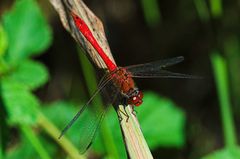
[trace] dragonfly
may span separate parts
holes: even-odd
[[[132,106],[132,110],[134,111],[134,107],[140,106],[143,102],[143,93],[136,85],[133,78],[193,78],[195,76],[178,73],[171,72],[163,68],[165,68],[174,65],[183,61],[185,57],[181,56],[168,59],[151,62],[143,64],[139,64],[125,67],[120,67],[115,64],[107,55],[97,41],[93,35],[93,34],[85,22],[75,13],[71,11],[71,16],[75,24],[79,31],[93,47],[97,52],[105,63],[107,67],[107,73],[103,76],[98,85],[98,87],[86,104],[82,106],[73,118],[66,126],[61,133],[59,137],[60,138],[64,135],[69,128],[74,124],[77,119],[80,120],[81,116],[87,116],[87,115],[84,115],[84,112],[90,112],[90,106],[94,99],[98,94],[103,94],[106,88],[113,87],[114,92],[108,93],[109,96],[111,96],[108,102],[111,103],[117,102],[125,107],[129,105]],[[83,153],[89,148],[95,136],[101,122],[102,121],[107,110],[107,107],[102,109],[94,112],[92,116],[88,116],[88,119],[85,119],[80,123],[86,126],[81,131],[80,152]],[[128,115],[126,113],[122,112],[124,115]]]

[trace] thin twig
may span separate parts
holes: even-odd
[[[78,151],[70,141],[63,136],[61,140],[61,142],[58,138],[59,135],[61,131],[59,130],[46,118],[44,114],[40,113],[39,112],[38,119],[38,124],[42,127],[43,127],[46,132],[62,147],[71,159],[86,159],[86,157],[82,155],[80,155]]]
[[[50,0],[50,1],[58,13],[65,29],[69,31],[72,36],[77,42],[77,43],[81,45],[84,50],[90,57],[92,61],[96,64],[98,68],[106,68],[105,64],[96,51],[92,46],[82,35],[78,30],[75,25],[69,13],[71,11],[75,13],[82,19],[83,19],[90,29],[98,42],[110,59],[114,62],[105,34],[104,29],[102,23],[91,11],[83,2],[82,0]],[[119,105],[118,109],[119,115],[126,110],[129,117],[129,120],[124,114],[119,118],[120,124],[124,138],[125,144],[130,158],[135,159],[149,159],[153,158],[143,135],[139,124],[136,116],[132,112],[132,106],[127,106],[124,111],[124,106]]]

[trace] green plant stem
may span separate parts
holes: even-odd
[[[27,125],[20,125],[20,128],[23,133],[26,137],[31,143],[35,149],[38,153],[41,158],[44,159],[49,159],[51,158],[47,151],[45,150],[44,146],[43,146],[38,138],[31,128],[32,127],[30,127]]]
[[[216,53],[215,53],[211,55],[211,61],[213,66],[214,76],[215,74],[215,79],[217,86],[217,90],[220,103],[221,114],[223,125],[224,137],[226,146],[228,147],[232,147],[236,146],[236,137],[232,114],[231,109],[230,101],[229,97],[228,82],[228,75],[227,66],[225,61],[223,57]]]
[[[6,63],[2,57],[0,57],[0,76],[9,71],[9,68]]]
[[[0,158],[4,158],[3,155],[4,154],[3,151],[2,144],[0,144]]]
[[[8,135],[8,128],[6,124],[6,117],[4,109],[3,104],[1,97],[1,81],[0,84],[0,122],[1,120],[0,125],[0,159],[4,158],[6,146],[7,145],[6,142],[8,138],[7,133]]]
[[[211,12],[214,18],[217,18],[221,16],[222,14],[222,0],[210,0],[210,4]]]
[[[85,156],[80,155],[76,147],[64,136],[59,141],[58,137],[60,134],[61,133],[60,130],[55,127],[54,124],[51,123],[44,114],[39,113],[38,120],[39,125],[44,128],[45,131],[59,144],[72,159],[85,159]]]
[[[0,129],[1,127],[0,132],[0,159],[4,158],[4,144],[3,141],[4,143],[3,138],[3,131],[1,123],[2,124],[1,122],[0,124]]]
[[[4,132],[4,127],[5,123],[2,108],[3,110],[3,106],[1,98],[1,81],[0,84],[0,122],[1,120],[0,127],[0,159],[2,159],[4,155],[4,135],[3,130]]]
[[[238,36],[234,34],[233,34],[229,36],[228,36],[226,40],[224,40],[224,50],[226,57],[226,58],[228,65],[229,74],[230,74],[229,78],[231,85],[230,90],[232,93],[233,107],[237,108],[235,110],[237,112],[233,114],[240,114],[240,109],[238,109],[238,108],[240,105],[240,97],[239,99],[240,91],[240,87],[239,83],[240,79],[240,74],[236,72],[239,72],[240,56],[239,51],[240,53],[240,47],[239,45],[240,41]]]
[[[94,70],[92,66],[89,62],[85,55],[83,53],[80,48],[78,48],[78,52],[80,61],[83,69],[83,73],[86,81],[89,93],[92,94],[97,88],[97,81],[96,79]],[[102,138],[107,152],[111,159],[112,158],[117,159],[121,157],[118,154],[117,148],[116,148],[113,137],[111,133],[111,131],[107,123],[103,119],[100,129]],[[99,109],[103,107],[103,103],[99,95],[94,98],[97,98],[93,101],[93,105],[99,108]]]
[[[147,23],[150,27],[152,27],[159,23],[161,19],[161,16],[160,9],[159,9],[157,0],[141,0],[141,2],[144,14],[145,19]]]
[[[6,52],[6,50],[8,46],[8,40],[7,35],[2,25],[1,24],[0,22],[0,58],[2,58]]]
[[[198,14],[200,18],[203,22],[207,22],[208,21],[210,16],[209,15],[208,7],[207,6],[206,1],[200,0],[194,0],[194,3]]]

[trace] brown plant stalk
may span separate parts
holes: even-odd
[[[114,63],[115,63],[108,44],[105,34],[102,22],[94,15],[90,9],[86,6],[82,0],[49,0],[59,14],[61,20],[64,27],[72,36],[76,41],[80,45],[90,58],[96,65],[99,69],[105,69],[106,65],[96,51],[88,41],[84,37],[79,31],[76,27],[72,18],[70,12],[76,13],[88,26],[96,39],[105,52]],[[137,118],[132,112],[132,106],[129,105],[124,109],[125,106],[119,105],[117,110],[119,115],[126,110],[126,112],[129,117],[128,121],[126,115],[121,115],[121,119],[119,116],[119,120],[127,151],[130,158],[135,159],[149,159],[153,158],[143,135]]]

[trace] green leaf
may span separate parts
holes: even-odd
[[[176,147],[178,148],[183,146],[185,142],[185,134],[184,130],[185,124],[185,116],[183,111],[179,108],[170,100],[159,96],[154,93],[150,92],[144,92],[144,102],[140,107],[134,109],[138,112],[137,114],[143,133],[147,141],[150,148],[154,149],[158,147]],[[126,153],[119,124],[116,113],[113,109],[108,112],[105,119],[109,126],[112,131],[115,142],[121,158],[126,158]],[[93,143],[94,150],[100,153],[105,153],[101,143],[101,139],[97,136],[96,142]]]
[[[6,157],[6,159],[18,159],[20,155],[22,157],[20,158],[28,159],[32,159],[34,155],[34,158],[36,159],[40,159],[29,141],[25,138],[23,138],[21,143],[17,145],[14,149],[11,149],[11,150],[7,152]]]
[[[46,106],[42,107],[42,112],[43,112],[45,116],[47,116],[49,120],[53,122],[60,130],[64,128],[68,123],[75,115],[78,110],[78,108],[72,104],[68,102],[62,101],[58,101],[53,103],[45,105]],[[75,144],[73,145],[79,146],[80,137],[79,132],[79,131],[82,127],[81,122],[80,124],[77,120],[76,123],[70,128],[66,134],[66,136]]]
[[[60,101],[49,104],[47,105],[43,107],[42,106],[43,112],[56,126],[60,128],[60,129],[65,127],[68,122],[72,119],[78,110],[78,108],[72,104],[67,102]],[[120,153],[120,158],[126,158],[126,154],[120,128],[118,122],[118,120],[116,114],[112,108],[105,119],[108,123],[109,121],[112,129],[112,127],[116,128],[113,133],[114,140],[116,140],[118,151],[122,153]],[[81,129],[86,128],[87,127],[83,127],[83,123],[81,123],[77,120],[75,124],[73,124],[66,134],[66,135],[74,144],[74,145],[78,147],[81,136],[82,135],[78,133],[83,131]],[[100,131],[97,132],[96,140],[94,140],[92,148],[98,153],[104,153],[104,150],[102,142],[100,138],[100,134],[99,133]],[[89,112],[85,112],[81,115],[85,116],[80,118],[88,118],[87,115],[91,113]],[[96,147],[95,149],[96,145],[97,143],[97,149]]]
[[[116,145],[115,145],[117,149],[119,157],[120,158],[127,158],[126,150],[124,144],[123,138],[120,127],[117,114],[113,108],[113,106],[106,115],[103,122],[106,122],[109,127],[110,127],[111,133],[113,137],[113,139]],[[95,152],[96,151],[97,153],[104,154],[105,152],[105,150],[103,146],[101,136],[105,135],[106,134],[102,134],[98,133],[96,137],[96,141],[93,142],[93,146],[92,146]]]
[[[224,148],[226,149],[216,151],[212,153],[211,154],[204,157],[201,159],[239,159],[240,153],[240,148],[238,147],[234,147],[230,148]]]
[[[0,25],[0,58],[3,56],[7,48],[8,44],[7,36],[1,24]]]
[[[63,101],[58,101],[51,103],[47,104],[42,107],[42,111],[46,117],[47,116],[57,127],[62,127],[66,121],[67,120],[72,118],[74,114],[75,112],[76,114],[77,109],[74,105],[69,102]]]
[[[25,135],[25,137],[29,140],[31,145],[33,146],[35,150],[42,159],[49,159],[51,158],[46,149],[46,146],[43,146],[43,145],[37,135],[38,134],[35,134],[33,130],[30,126],[21,124],[19,127],[21,129],[21,133]]]
[[[3,16],[3,25],[5,30],[6,30],[11,47],[9,47],[8,52],[6,56],[7,61],[12,62],[16,62],[31,55],[39,54],[48,47],[51,42],[51,32],[49,27],[40,9],[37,4],[34,0],[18,0],[11,11],[7,13]]]
[[[185,125],[185,115],[183,111],[179,108],[170,100],[166,98],[161,97],[154,93],[150,92],[145,92],[144,95],[144,101],[141,107],[140,107],[135,110],[139,113],[137,115],[144,135],[150,148],[154,149],[160,146],[165,147],[182,147],[185,143],[185,130],[184,132]]]
[[[26,60],[19,64],[19,65],[9,76],[9,78],[17,81],[22,84],[26,85],[27,87],[31,89],[35,89],[40,86],[41,86],[46,83],[49,77],[49,75],[47,71],[47,68],[42,64],[34,61],[28,60]]]
[[[31,94],[25,86],[13,80],[7,79],[8,78],[3,78],[1,82],[2,86],[2,96],[8,115],[9,122],[12,124],[33,124],[36,122],[39,103],[37,99]]]
[[[6,159],[18,159],[20,155],[22,159],[39,159],[41,158],[34,148],[30,141],[22,134],[21,138],[21,142],[19,144],[15,145],[15,147],[8,150],[6,155]],[[43,144],[48,152],[49,153],[50,153],[53,157],[56,152],[56,147],[48,140],[47,140],[41,136],[38,136],[39,139]]]
[[[7,71],[8,67],[6,63],[6,62],[3,57],[6,52],[6,50],[8,46],[8,41],[6,33],[1,24],[0,25],[0,75]]]
[[[185,125],[185,116],[182,110],[176,107],[174,103],[167,99],[150,92],[145,92],[144,103],[141,107],[135,109],[138,111],[137,116],[140,121],[142,130],[151,149],[153,149],[161,146],[164,147],[181,147],[184,145],[185,141],[184,129]],[[44,114],[50,118],[55,124],[62,128],[70,121],[77,111],[76,107],[75,107],[68,103],[64,102],[58,102],[44,107]],[[110,130],[115,130],[111,132],[113,137],[116,144],[117,149],[121,158],[126,158],[126,153],[122,136],[117,115],[114,109],[110,109],[106,116],[104,120],[109,124]],[[79,131],[82,127],[81,123],[75,123],[66,135],[77,145],[80,138]],[[98,153],[103,154],[104,150],[101,139],[99,133],[93,143],[93,149]],[[160,125],[152,125],[157,122]]]

